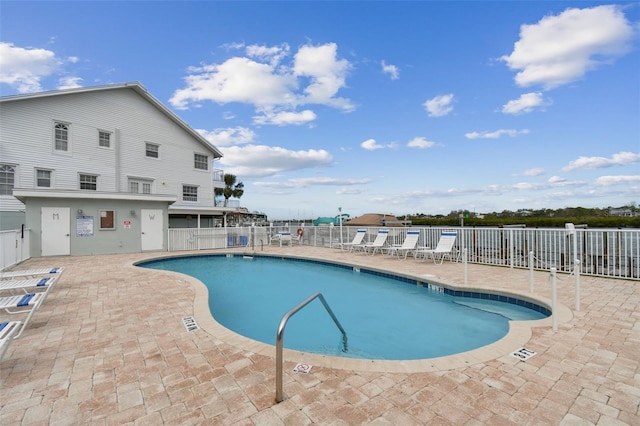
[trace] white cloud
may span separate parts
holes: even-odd
[[[397,80],[399,77],[399,69],[397,66],[388,64],[383,60],[381,63],[383,73],[391,75],[390,76],[391,80]]]
[[[524,176],[537,176],[541,175],[545,173],[545,169],[543,168],[533,168],[531,169],[525,170],[523,173]]]
[[[577,159],[572,161],[566,166],[562,168],[562,171],[571,171],[581,169],[596,169],[615,166],[622,166],[640,162],[640,154],[629,152],[621,152],[613,155],[611,158],[599,157],[586,157],[582,156]]]
[[[19,93],[29,93],[41,91],[41,80],[57,72],[61,64],[61,62],[52,51],[38,48],[23,48],[14,46],[12,43],[0,42],[0,83],[4,83],[9,85],[16,89]]]
[[[80,83],[83,79],[79,77],[75,77],[69,76],[70,77],[66,77],[59,79],[58,88],[59,89],[69,89],[83,87]]]
[[[556,184],[566,182],[566,179],[559,176],[553,176],[549,178],[548,181],[551,184]]]
[[[626,184],[630,183],[639,182],[640,184],[640,175],[630,175],[626,176],[602,176],[596,179],[595,185],[600,186],[608,186],[622,184]]]
[[[533,92],[521,95],[518,99],[509,101],[502,108],[502,112],[506,114],[518,115],[531,112],[538,107],[544,107],[550,105],[551,101],[545,101],[541,93],[539,92]]]
[[[632,25],[626,19],[619,6],[613,5],[603,5],[597,7],[581,9],[570,8],[555,16],[546,16],[535,24],[521,26],[519,40],[515,44],[511,54],[501,58],[511,69],[519,71],[514,79],[519,86],[525,87],[537,84],[547,89],[551,89],[580,79],[589,71],[604,63],[610,62],[628,51],[634,32]]]
[[[510,137],[514,137],[520,135],[529,133],[528,129],[519,130],[509,129],[501,129],[491,132],[484,131],[482,132],[474,132],[466,133],[465,137],[469,139],[498,139],[505,135]]]
[[[252,142],[256,134],[250,129],[242,127],[235,127],[233,128],[220,128],[209,131],[198,129],[195,130],[216,147],[244,144]]]
[[[272,188],[303,188],[311,186],[335,186],[356,185],[360,185],[370,183],[372,179],[364,178],[355,179],[351,178],[314,177],[309,178],[299,178],[289,179],[285,181],[255,182],[254,185],[256,186]]]
[[[454,94],[447,94],[445,95],[440,95],[426,101],[423,105],[427,112],[430,117],[439,117],[444,116],[450,113],[454,109],[451,105],[454,99]]]
[[[300,48],[289,63],[284,62],[290,56],[289,45],[271,46],[247,45],[245,57],[238,56],[230,58],[219,64],[208,64],[187,69],[188,74],[184,79],[187,87],[174,91],[169,103],[177,109],[186,109],[206,101],[210,101],[222,104],[235,102],[253,105],[259,114],[255,119],[258,124],[304,124],[316,119],[316,114],[307,109],[301,112],[295,111],[296,107],[310,104],[325,105],[348,112],[356,109],[349,99],[338,97],[338,92],[346,85],[346,81],[351,65],[348,61],[337,57],[337,46],[334,42],[318,46],[305,45]],[[235,44],[233,48],[244,47]]]
[[[315,113],[310,110],[306,110],[298,112],[288,111],[274,112],[270,110],[264,110],[260,116],[254,116],[254,123],[262,125],[269,125],[269,124],[282,126],[285,125],[303,125],[314,121],[317,117]]]
[[[416,148],[422,148],[420,149],[433,147],[437,144],[436,143],[431,141],[426,140],[426,138],[422,137],[415,137],[407,143],[407,147]]]
[[[398,146],[394,143],[384,144],[378,144],[375,139],[368,139],[360,144],[361,147],[366,150],[376,150],[381,149],[390,148],[392,149],[397,147]]]
[[[253,145],[239,146],[235,145],[221,150],[224,156],[220,161],[226,172],[241,177],[257,177],[272,176],[283,172],[325,166],[331,164],[333,159],[330,153],[325,150],[314,150],[314,149],[294,151],[279,147],[273,147],[262,145]]]
[[[337,189],[336,194],[341,195],[355,195],[362,194],[364,191],[362,189],[356,188],[342,188],[338,190]]]

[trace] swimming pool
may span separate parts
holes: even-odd
[[[349,352],[341,352],[342,336],[318,300],[314,301],[294,316],[287,325],[284,342],[285,348],[331,356],[391,360],[409,360],[439,357],[471,350],[497,341],[509,331],[509,320],[532,320],[547,317],[550,312],[545,307],[518,299],[492,294],[457,291],[408,278],[366,269],[309,260],[262,256],[247,260],[240,255],[205,255],[156,260],[138,265],[150,268],[180,272],[193,276],[207,285],[211,312],[215,320],[227,328],[252,339],[273,345],[280,320],[287,311],[315,292],[321,292],[346,330],[349,341]]]

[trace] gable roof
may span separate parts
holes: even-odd
[[[105,85],[41,92],[0,97],[0,103],[10,102],[30,99],[34,99],[80,93],[96,92],[110,90],[117,90],[128,89],[134,91],[146,100],[176,124],[188,133],[202,144],[208,149],[214,153],[214,158],[221,158],[223,155],[219,150],[163,104],[149,93],[145,87],[139,82],[128,82],[128,83]]]

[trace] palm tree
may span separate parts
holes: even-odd
[[[224,196],[224,207],[228,207],[228,199],[232,197],[235,198],[241,198],[244,192],[244,186],[242,182],[236,183],[237,177],[231,174],[225,174],[223,179],[225,184],[225,188],[215,188],[214,192],[216,196]]]

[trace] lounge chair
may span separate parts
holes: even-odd
[[[0,272],[0,279],[9,279],[25,277],[34,278],[44,275],[61,275],[64,271],[64,267],[55,267],[53,268],[32,269],[24,270],[17,270]]]
[[[366,234],[367,229],[358,229],[352,241],[348,243],[340,243],[341,250],[345,250],[345,248],[349,248],[349,253],[353,250],[355,246],[361,245],[364,238]]]
[[[440,264],[442,264],[446,256],[453,260],[452,256],[453,248],[457,236],[457,232],[443,232],[441,235],[435,250],[427,247],[416,249],[413,256],[417,258],[423,256],[425,261],[430,256],[433,260],[436,264],[436,258],[440,257]]]
[[[27,294],[33,292],[39,292],[44,293],[44,299],[53,288],[60,277],[61,276],[57,275],[48,277],[34,278],[23,280],[0,280],[0,292],[8,292],[14,295],[17,293]]]
[[[280,247],[284,245],[282,244],[287,244],[292,245],[294,239],[290,232],[278,232],[277,234],[272,237],[270,241],[271,243],[275,242],[279,242]]]
[[[14,339],[14,334],[20,331],[21,325],[21,321],[12,321],[8,322],[0,322],[0,362],[3,358],[8,348]]]
[[[46,295],[45,293],[28,293],[30,294],[16,295],[4,297],[0,297],[0,310],[4,310],[8,314],[12,315],[19,314],[28,314],[22,322],[20,329],[14,338],[18,338],[26,327],[34,313],[45,299]]]
[[[390,246],[387,250],[388,254],[391,255],[396,254],[399,260],[401,255],[404,255],[404,259],[406,260],[408,254],[415,251],[418,241],[420,234],[420,230],[416,231],[408,231],[406,235],[405,239],[402,244],[398,245],[394,245]]]
[[[382,251],[386,243],[387,238],[389,234],[389,229],[382,229],[384,230],[379,230],[377,235],[374,241],[369,243],[361,244],[353,247],[356,251],[361,249],[364,253],[369,253],[370,250],[373,257],[378,250]]]

